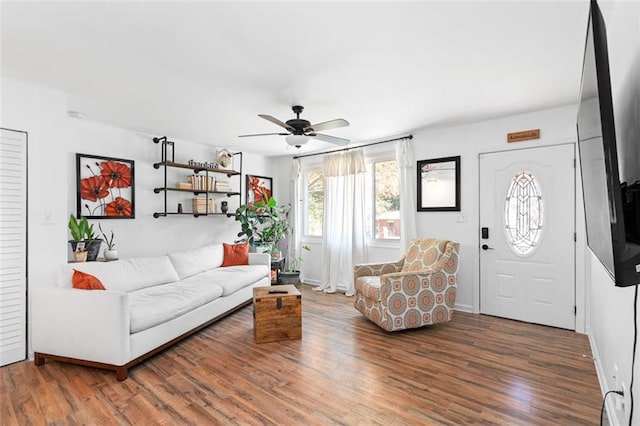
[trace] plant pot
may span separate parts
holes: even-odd
[[[116,249],[110,249],[112,250],[106,249],[103,252],[103,253],[105,260],[110,261],[119,259],[118,258],[118,254]]]
[[[299,278],[300,274],[300,271],[281,271],[278,276],[280,285],[281,284],[290,284],[295,285],[297,286],[300,282]]]
[[[87,252],[87,261],[96,261],[103,239],[93,239],[88,244],[85,240],[85,249]],[[71,247],[73,252],[76,252],[76,248],[79,241],[70,240]]]
[[[74,262],[86,262],[88,253],[85,251],[74,251],[73,255],[74,259]]]

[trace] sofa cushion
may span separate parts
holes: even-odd
[[[99,279],[92,275],[74,269],[72,280],[72,284],[73,288],[77,289],[92,290],[105,290],[104,286]]]
[[[62,287],[71,287],[73,271],[75,269],[93,275],[100,280],[106,289],[114,291],[129,292],[139,289],[178,280],[178,276],[167,256],[157,256],[125,259],[108,262],[94,262],[76,263],[63,266],[58,285]]]
[[[183,279],[201,272],[221,266],[223,261],[223,249],[221,244],[215,244],[196,249],[172,253],[168,255],[178,275],[179,279]]]
[[[132,334],[155,326],[180,316],[220,297],[223,292],[221,287],[210,283],[198,282],[187,283],[178,281],[161,285],[140,289],[129,294],[130,312],[131,317],[130,330]]]
[[[234,244],[229,244],[223,243],[224,255],[222,266],[226,267],[229,266],[244,265],[248,265],[249,262],[248,257],[249,245],[248,243]]]
[[[222,296],[227,296],[241,289],[253,284],[260,279],[264,277],[268,277],[270,272],[269,268],[265,265],[245,265],[241,266],[236,266],[222,267],[201,273],[183,280],[185,284],[198,283],[206,283],[220,286],[223,290]]]

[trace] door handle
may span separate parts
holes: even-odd
[[[480,247],[484,250],[494,250],[494,248],[490,247],[486,244],[484,244]]]

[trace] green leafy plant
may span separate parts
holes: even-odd
[[[93,238],[93,225],[89,226],[86,218],[82,217],[78,219],[72,214],[69,219],[68,225],[73,241],[81,241],[85,239],[85,236],[91,235]]]
[[[299,271],[300,264],[304,261],[299,250],[293,249],[291,251],[291,255],[288,259],[288,266],[286,270],[288,272],[292,272]],[[310,251],[310,248],[306,245],[302,245],[300,250]]]
[[[111,229],[110,237],[108,238],[104,232],[102,228],[100,223],[98,224],[100,232],[107,246],[108,251],[109,250],[113,250],[115,248],[114,237],[114,233]]]
[[[254,246],[259,243],[265,247],[265,252],[270,253],[275,253],[279,252],[278,244],[288,236],[291,230],[288,218],[289,217],[290,205],[278,205],[277,201],[271,197],[264,197],[265,201],[259,201],[252,204],[239,206],[236,210],[235,216],[235,220],[240,222],[241,226],[241,230],[237,235],[240,239],[237,241],[245,241]]]

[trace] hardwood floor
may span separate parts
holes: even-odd
[[[370,322],[352,307],[353,298],[315,292],[303,285],[303,340],[260,344],[254,343],[251,305],[130,370],[129,379],[119,383],[112,372],[48,361],[41,368],[26,360],[0,369],[0,424],[5,425],[47,424],[256,424],[379,424],[383,425],[420,424],[456,425],[469,424],[552,424],[557,425],[598,424],[601,396],[586,336],[569,331],[496,318],[456,312],[451,323],[389,334]]]

